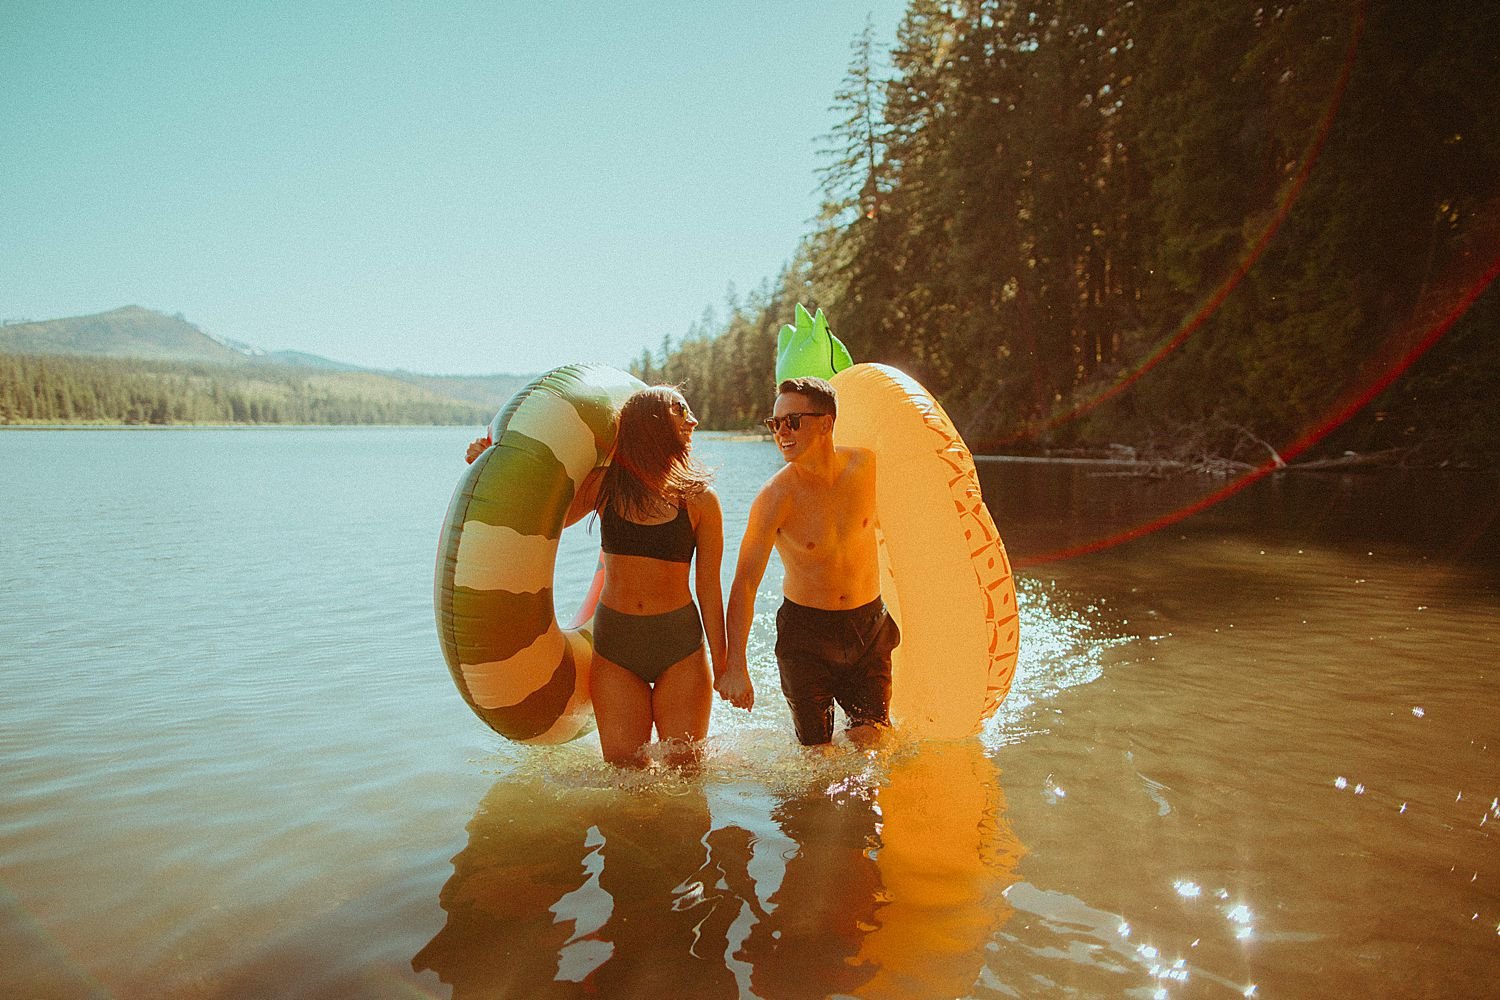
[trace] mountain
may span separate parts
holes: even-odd
[[[52,355],[212,364],[253,369],[263,367],[294,369],[309,374],[361,376],[367,387],[382,379],[390,383],[388,393],[403,398],[411,386],[434,398],[470,404],[494,412],[534,377],[530,375],[502,374],[475,376],[432,375],[364,368],[300,351],[267,351],[237,341],[212,337],[180,315],[171,316],[134,305],[99,314],[0,326],[0,355]]]
[[[246,355],[208,335],[180,315],[172,316],[137,306],[128,306],[96,315],[6,325],[0,328],[0,353],[49,355],[56,354],[231,364],[243,362]]]

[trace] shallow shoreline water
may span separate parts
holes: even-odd
[[[1302,475],[1265,481],[1211,510],[1129,544],[1021,573],[1022,673],[1000,712],[974,740],[807,756],[792,746],[768,645],[778,577],[763,585],[750,655],[762,706],[751,717],[717,706],[702,774],[621,774],[599,763],[596,738],[552,749],[516,748],[483,729],[451,687],[432,632],[431,577],[437,529],[472,428],[136,435],[0,435],[0,511],[27,530],[0,537],[0,655],[10,691],[0,708],[0,947],[8,957],[0,981],[9,995],[144,997],[923,996],[1400,997],[1485,995],[1500,968],[1500,868],[1494,846],[1500,794],[1493,721],[1500,713],[1500,567],[1494,478]],[[982,485],[1013,556],[1046,551],[1172,511],[1214,484],[1093,477],[1091,468],[982,461]],[[749,497],[780,458],[757,442],[704,436],[730,523],[726,575]],[[585,528],[567,537],[558,563],[560,604],[581,597],[595,542]]]

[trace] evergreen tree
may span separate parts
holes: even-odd
[[[823,211],[784,272],[749,308],[663,349],[660,366],[700,377],[705,412],[722,427],[763,408],[776,331],[798,302],[825,310],[857,359],[895,363],[936,393],[974,444],[1006,440],[1012,448],[1126,442],[1166,452],[1188,447],[1261,461],[1266,448],[1315,441],[1450,326],[1446,340],[1335,440],[1369,445],[1420,441],[1435,456],[1444,440],[1500,453],[1500,424],[1455,416],[1495,390],[1500,346],[1492,332],[1495,292],[1483,295],[1500,243],[1500,58],[1500,7],[1436,0],[1417,17],[1396,0],[1284,0],[1271,6],[1186,0],[1166,6],[1100,0],[912,0],[882,74],[870,29],[855,38],[822,173]]]

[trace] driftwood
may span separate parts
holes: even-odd
[[[1112,448],[1107,452],[1094,452],[1089,459],[1116,467],[1094,473],[1098,476],[1164,479],[1186,476],[1207,476],[1226,478],[1241,476],[1263,467],[1250,463],[1209,454],[1136,458],[1132,450]],[[1340,456],[1288,463],[1272,452],[1277,471],[1299,472],[1394,468],[1407,468],[1415,450],[1408,448],[1398,448],[1366,453],[1346,452]],[[1049,457],[1083,457],[1075,450],[1066,456],[1053,452]]]
[[[1367,453],[1346,452],[1341,456],[1298,462],[1291,468],[1307,471],[1364,468],[1380,468],[1405,467],[1414,450],[1410,448],[1395,448]]]

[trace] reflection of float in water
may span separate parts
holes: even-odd
[[[862,993],[863,997],[954,996],[966,994],[979,975],[986,955],[985,945],[1013,913],[1001,894],[1015,881],[1017,864],[1025,850],[1006,822],[1004,797],[993,762],[986,758],[976,743],[929,744],[911,757],[896,762],[879,797],[882,825],[877,859],[887,901],[875,912],[875,929],[865,937],[858,957],[879,970]]]

